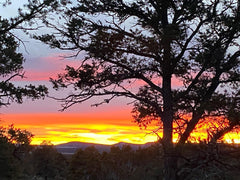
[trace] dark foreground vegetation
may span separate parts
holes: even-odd
[[[112,146],[109,152],[104,152],[100,153],[94,146],[90,146],[84,149],[79,149],[72,155],[64,155],[58,152],[55,146],[43,142],[40,146],[31,146],[26,144],[16,145],[5,141],[1,138],[0,145],[0,179],[3,180],[74,180],[161,180],[163,176],[163,153],[160,143],[152,144],[151,146],[134,150],[128,144],[121,147],[116,146]],[[180,160],[177,165],[178,169],[177,171],[180,179],[189,180],[219,180],[223,179],[230,180],[238,179],[240,175],[240,148],[238,145],[216,144],[210,145],[205,143],[193,144],[188,143],[185,147],[181,154]]]

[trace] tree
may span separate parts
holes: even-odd
[[[55,179],[57,180],[66,179],[66,175],[67,173],[66,168],[68,165],[67,161],[64,156],[55,149],[53,145],[46,141],[42,141],[44,142],[38,147],[33,150],[30,163],[33,168],[33,171],[32,178],[36,177],[38,178],[40,177],[46,180],[49,179]]]
[[[110,179],[114,180],[121,179],[134,179],[132,178],[133,176],[134,162],[135,156],[134,152],[129,145],[123,145],[122,148],[113,145],[108,153],[106,152],[103,153],[102,156],[101,160],[102,166],[101,172],[103,173],[103,177],[105,177],[101,179],[106,179],[106,180]]]
[[[30,150],[30,146],[29,145],[33,136],[30,132],[16,128],[12,125],[11,124],[8,128],[0,127],[0,178],[3,179],[17,179],[21,177],[23,168],[21,159],[22,160],[24,155]]]
[[[69,167],[69,179],[76,180],[81,179],[79,180],[92,179],[102,179],[101,173],[100,158],[100,154],[97,149],[93,146],[89,146],[91,147],[87,147],[85,150],[79,149],[78,150],[72,157]]]
[[[107,1],[101,0],[78,0],[76,4],[70,4],[60,13],[59,17],[63,16],[61,26],[52,21],[47,21],[46,25],[54,29],[54,33],[34,37],[54,48],[75,51],[77,56],[80,52],[86,53],[86,57],[77,68],[67,66],[65,73],[59,75],[58,79],[51,79],[55,89],[73,87],[73,93],[61,99],[64,103],[63,110],[75,104],[83,102],[95,97],[103,97],[102,101],[96,102],[96,106],[110,102],[113,98],[126,97],[133,99],[134,105],[133,110],[135,121],[141,125],[146,126],[154,121],[160,122],[159,130],[163,129],[162,142],[164,150],[164,179],[173,180],[177,178],[178,162],[182,148],[200,124],[210,122],[215,123],[215,129],[209,133],[209,142],[214,143],[226,133],[239,126],[239,94],[240,61],[239,57],[240,13],[239,1],[221,0],[204,1],[196,0],[142,0],[134,1],[112,0]],[[177,144],[173,144],[173,135],[176,131],[179,134]]]
[[[23,97],[27,97],[35,99],[40,98],[45,96],[47,92],[47,88],[41,85],[37,87],[30,84],[24,87],[16,86],[10,81],[17,77],[24,78],[23,66],[24,58],[22,54],[17,51],[21,43],[24,45],[23,41],[12,31],[17,30],[22,30],[23,32],[27,32],[30,30],[38,29],[36,23],[34,22],[37,18],[42,17],[47,13],[49,13],[49,6],[52,9],[57,8],[56,3],[51,0],[46,0],[42,2],[34,0],[30,0],[28,3],[18,9],[18,14],[16,17],[6,18],[0,16],[0,71],[0,76],[2,80],[0,82],[0,107],[9,105],[10,103],[14,101],[18,103],[23,103]],[[12,2],[8,0],[4,2],[0,3],[0,5],[3,8],[11,4]]]

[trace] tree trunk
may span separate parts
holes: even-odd
[[[164,178],[162,179],[167,180],[177,180],[177,163],[178,159],[177,158],[174,154],[175,153],[165,153],[164,156],[164,170],[163,172]]]
[[[173,141],[173,109],[172,86],[171,82],[172,76],[172,72],[174,68],[173,66],[173,62],[171,58],[171,42],[172,40],[170,36],[168,36],[168,26],[169,24],[168,19],[168,15],[169,1],[165,1],[167,2],[162,3],[162,17],[161,21],[163,29],[163,33],[162,40],[164,52],[163,53],[163,60],[161,69],[162,69],[162,86],[163,108],[163,112],[161,118],[161,119],[163,123],[163,137],[162,141],[164,156],[164,162],[163,179],[166,180],[176,180],[177,178],[177,162],[176,164],[177,157],[175,154],[174,146]]]
[[[164,168],[163,172],[164,180],[176,180],[177,178],[177,165],[178,157],[176,151],[176,150],[172,141],[172,121],[167,121],[165,122],[164,123],[164,128],[163,132],[164,132],[162,144],[163,144],[164,160]]]
[[[167,76],[163,76],[163,99],[164,103],[163,108],[163,114],[162,118],[163,124],[163,137],[162,141],[164,153],[164,170],[163,172],[164,178],[162,179],[167,180],[176,180],[177,178],[177,160],[178,160],[175,148],[174,149],[173,138],[173,117],[172,100],[171,81],[171,74],[166,73],[165,75]]]

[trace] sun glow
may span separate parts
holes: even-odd
[[[99,130],[97,125],[94,125],[95,129],[91,129],[91,127],[90,126],[88,130],[83,130],[81,129],[81,125],[79,123],[78,128],[79,126],[79,131],[74,130],[71,128],[65,129],[65,132],[62,132],[61,129],[52,131],[52,130],[46,132],[46,135],[43,136],[37,135],[33,138],[32,144],[39,144],[44,140],[50,141],[54,144],[59,144],[68,142],[73,141],[85,142],[89,143],[106,144],[111,145],[120,142],[124,142],[138,144],[143,144],[147,142],[152,142],[157,140],[156,136],[152,134],[146,135],[146,133],[136,128],[130,127],[116,126],[110,125],[99,125]],[[103,126],[105,126],[105,129],[100,128]]]
[[[50,141],[54,144],[59,144],[74,141],[103,144],[107,144],[111,145],[120,142],[124,142],[138,144],[143,144],[149,142],[157,141],[157,136],[146,130],[140,130],[138,126],[131,121],[131,116],[127,117],[119,116],[113,116],[109,117],[105,115],[101,117],[95,117],[92,115],[63,114],[21,114],[20,114],[8,114],[3,116],[4,121],[3,121],[5,125],[13,123],[17,127],[23,129],[27,129],[35,135],[32,140],[32,144],[39,144],[45,140]]]
[[[158,136],[152,132],[154,128],[152,127],[146,130],[145,129],[141,130],[136,124],[132,122],[132,117],[128,113],[120,114],[124,112],[122,112],[118,115],[105,115],[103,114],[100,116],[81,114],[83,115],[75,114],[7,114],[3,115],[2,120],[3,125],[13,124],[17,127],[22,129],[26,129],[31,132],[35,135],[32,140],[32,144],[39,144],[44,141],[49,141],[55,145],[68,142],[75,141],[91,143],[106,144],[111,145],[120,142],[132,143],[137,144],[143,144],[149,142],[153,142],[158,140]],[[199,128],[192,133],[190,141],[197,142],[207,140],[209,135],[207,131],[211,124],[204,124]],[[223,142],[230,143],[240,143],[240,135],[236,132],[232,132],[225,135],[222,139]],[[174,142],[177,142],[178,138],[178,134],[173,134]],[[162,137],[162,133],[159,131],[159,136]]]

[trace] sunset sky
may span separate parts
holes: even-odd
[[[57,144],[72,141],[91,142],[95,143],[112,144],[119,142],[139,143],[143,143],[151,141],[156,141],[157,137],[145,130],[141,130],[133,121],[131,113],[131,106],[127,105],[130,100],[122,99],[118,99],[109,104],[97,107],[98,108],[90,106],[100,99],[94,99],[88,102],[71,107],[64,112],[60,112],[61,107],[61,103],[49,98],[45,98],[44,100],[37,100],[25,99],[24,104],[19,104],[13,103],[6,108],[1,108],[1,116],[2,124],[6,125],[12,123],[17,127],[31,131],[35,136],[32,142],[34,144],[39,144],[44,140],[48,140],[55,144]],[[77,66],[81,59],[63,59],[60,53],[53,52],[46,46],[42,45],[37,42],[32,41],[26,44],[28,53],[22,51],[26,59],[24,65],[24,69],[26,78],[15,80],[16,85],[22,85],[31,83],[36,85],[43,84],[49,87],[50,96],[63,97],[69,93],[69,91],[61,91],[57,92],[51,88],[51,84],[49,81],[49,77],[54,77],[65,68],[66,64],[74,66]],[[42,51],[38,51],[40,47]]]
[[[5,126],[13,123],[17,128],[26,129],[33,133],[35,135],[31,144],[38,144],[45,140],[50,141],[54,144],[58,144],[73,141],[89,142],[93,143],[112,144],[120,142],[124,142],[141,144],[158,140],[157,139],[157,135],[150,133],[152,130],[141,130],[133,120],[131,113],[131,105],[126,105],[131,101],[123,98],[117,99],[108,104],[97,107],[92,107],[91,105],[101,100],[97,99],[94,99],[88,102],[71,107],[64,112],[60,112],[61,107],[61,103],[47,97],[45,99],[32,101],[31,99],[25,99],[23,104],[12,103],[10,106],[1,108],[0,113],[1,124]],[[70,54],[68,52],[53,50],[39,42],[28,38],[19,31],[14,32],[25,42],[26,49],[21,45],[19,52],[23,53],[26,60],[24,64],[25,78],[23,79],[15,79],[15,84],[18,85],[32,84],[37,85],[43,84],[49,87],[49,96],[62,97],[68,95],[69,91],[57,91],[53,90],[48,78],[55,77],[59,73],[63,72],[66,65],[77,67],[81,62],[84,57],[84,54],[80,54],[76,59],[66,59],[62,57]],[[0,16],[5,17],[10,17],[16,13],[14,10],[21,5],[19,4],[13,4],[12,7],[0,9]],[[224,138],[230,141],[235,138],[238,143],[238,134],[229,134]],[[176,87],[179,82],[174,82]],[[21,1],[22,3],[26,1]]]
[[[94,99],[84,103],[72,107],[63,112],[60,112],[61,107],[61,103],[47,97],[45,99],[32,101],[31,99],[25,99],[24,104],[19,104],[13,103],[6,108],[4,106],[1,110],[1,121],[2,125],[8,125],[13,123],[17,128],[26,129],[33,133],[35,135],[31,144],[39,144],[44,140],[50,141],[54,144],[58,144],[73,141],[89,142],[93,143],[110,144],[114,144],[120,142],[124,142],[140,144],[157,140],[157,136],[151,132],[152,128],[148,130],[141,130],[133,120],[131,113],[131,105],[126,105],[130,102],[128,99],[120,98],[113,101],[111,103],[96,107],[92,107],[91,105],[101,100],[99,99]],[[16,85],[33,84],[43,84],[49,87],[50,96],[63,97],[69,93],[69,90],[65,91],[54,91],[49,81],[49,77],[54,77],[59,73],[63,71],[66,65],[77,66],[80,61],[81,56],[77,59],[66,59],[62,58],[64,52],[58,52],[54,50],[51,50],[46,46],[32,40],[26,43],[27,51],[20,49],[26,59],[24,65],[24,69],[26,78],[15,80]],[[240,139],[238,133],[225,135],[225,140],[231,143],[233,138],[235,142],[240,143]],[[204,128],[203,130],[196,132],[195,135],[206,139],[207,135]],[[175,86],[179,85],[176,81]]]
[[[68,109],[64,112],[60,112],[61,107],[61,103],[49,98],[45,98],[44,100],[37,100],[25,99],[23,104],[12,103],[10,106],[1,108],[0,113],[1,113],[0,118],[1,124],[5,126],[13,123],[18,128],[30,130],[35,135],[31,144],[39,144],[44,140],[48,140],[55,144],[73,141],[89,142],[107,144],[112,144],[120,142],[139,143],[143,143],[157,140],[157,136],[149,133],[149,131],[141,130],[133,121],[131,113],[131,106],[126,104],[130,101],[123,98],[122,99],[118,99],[109,104],[97,107],[98,108],[90,106],[100,100],[98,99],[94,99],[86,103],[77,105]],[[15,84],[18,85],[32,84],[37,85],[43,84],[49,87],[49,96],[60,97],[65,97],[70,91],[58,92],[54,91],[49,80],[50,77],[56,77],[57,74],[63,72],[66,65],[78,67],[85,54],[80,54],[76,59],[65,59],[61,56],[69,55],[70,52],[59,51],[51,49],[47,46],[37,41],[30,39],[20,31],[15,31],[14,33],[25,42],[25,48],[22,44],[19,49],[19,52],[23,53],[26,60],[24,65],[25,79],[15,79]],[[27,0],[23,0],[19,1],[15,1],[10,7],[0,9],[0,16],[8,18],[16,15],[17,9],[27,2]]]
[[[113,144],[119,142],[142,143],[152,141],[156,141],[157,137],[152,134],[148,134],[148,131],[142,130],[134,123],[130,112],[132,107],[126,104],[130,101],[129,100],[123,99],[118,99],[110,104],[101,106],[97,108],[90,106],[100,100],[98,99],[94,99],[89,102],[75,106],[66,110],[65,112],[60,112],[61,107],[61,103],[47,97],[43,100],[37,100],[25,99],[23,104],[12,103],[10,106],[1,108],[0,116],[1,124],[5,126],[13,123],[18,128],[30,130],[35,135],[31,144],[38,144],[45,140],[51,141],[53,144],[57,144],[72,141],[90,142],[94,143]],[[15,79],[15,84],[18,85],[32,84],[37,85],[43,84],[49,87],[49,96],[60,97],[65,97],[70,91],[55,92],[52,88],[49,78],[54,77],[59,73],[63,72],[66,65],[75,66],[75,67],[79,65],[84,56],[80,54],[77,59],[65,59],[61,56],[69,55],[69,52],[60,51],[49,49],[49,47],[37,41],[30,39],[19,31],[14,32],[25,42],[26,50],[22,45],[19,49],[19,52],[23,53],[26,60],[24,64],[25,79]],[[9,8],[3,8],[0,12],[0,16],[10,17],[15,13],[14,9],[21,5],[14,4]]]

